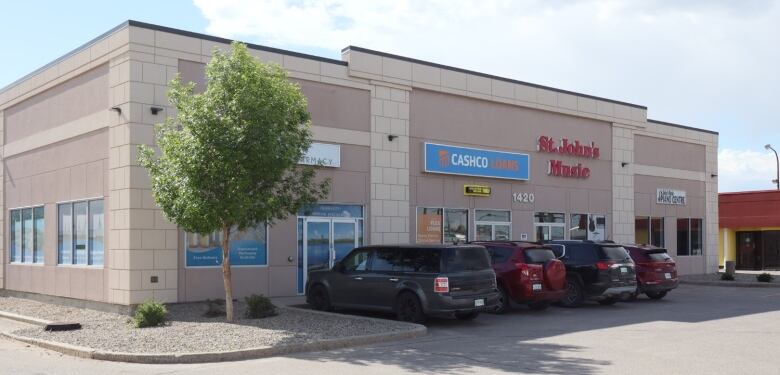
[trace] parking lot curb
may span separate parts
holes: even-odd
[[[680,284],[711,286],[735,287],[752,288],[780,288],[780,284],[775,283],[753,282],[722,281],[695,281],[679,280]]]
[[[44,326],[50,323],[50,321],[12,313],[0,311],[0,318],[4,318],[21,322],[35,325]]]
[[[422,325],[405,323],[412,326],[410,330],[404,331],[355,336],[323,340],[299,344],[295,344],[272,347],[261,347],[230,351],[186,353],[165,353],[151,354],[104,351],[47,340],[26,337],[3,331],[2,335],[8,338],[68,355],[81,358],[109,361],[150,364],[183,364],[234,361],[264,358],[306,352],[332,350],[356,346],[366,345],[383,342],[417,338],[427,334],[427,328]],[[290,307],[278,307],[282,309],[289,309],[305,311],[310,313],[331,315],[335,313],[315,311]],[[377,318],[339,315],[349,319],[359,319],[383,321]]]

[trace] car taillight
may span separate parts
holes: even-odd
[[[602,270],[606,270],[610,268],[614,263],[615,262],[609,261],[598,261],[596,264],[597,269]]]
[[[522,276],[528,277],[530,274],[528,266],[526,263],[515,263],[515,267],[519,270],[520,270]]]
[[[434,292],[439,293],[448,293],[449,291],[449,284],[448,277],[437,277],[434,281]]]

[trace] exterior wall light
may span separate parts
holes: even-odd
[[[121,107],[117,106],[113,106],[115,107],[111,107],[110,110],[116,111],[117,113],[121,115],[122,111]]]
[[[159,107],[150,107],[150,110],[153,115],[158,115],[156,114],[163,110],[163,108]]]
[[[396,135],[390,134],[386,137],[389,139],[387,140],[391,142],[395,139],[399,137]]]
[[[624,167],[625,167],[630,163],[626,162],[621,162],[621,166]]]
[[[711,174],[711,178],[715,178],[719,175],[716,174]]]

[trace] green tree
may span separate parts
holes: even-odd
[[[194,93],[194,83],[183,84],[178,76],[170,83],[168,94],[177,114],[156,127],[156,138],[159,154],[147,146],[139,146],[139,162],[149,171],[154,198],[169,220],[188,232],[205,234],[220,230],[222,239],[222,267],[228,322],[233,320],[233,301],[229,247],[230,233],[261,223],[272,224],[327,195],[330,180],[316,181],[314,168],[297,164],[311,144],[310,116],[307,110],[307,102],[298,85],[290,82],[285,71],[276,64],[264,64],[252,57],[244,44],[234,42],[230,53],[215,52],[206,69],[207,87],[203,93]]]

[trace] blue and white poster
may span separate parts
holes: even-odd
[[[231,230],[230,241],[230,260],[231,266],[262,266],[267,265],[267,254],[266,225],[259,226],[241,231]],[[185,254],[187,267],[218,267],[222,265],[223,257],[222,252],[221,231],[205,235],[186,233],[185,238],[186,243]]]
[[[424,172],[496,178],[519,180],[529,180],[529,154],[487,150],[430,143],[425,142],[424,147]]]

